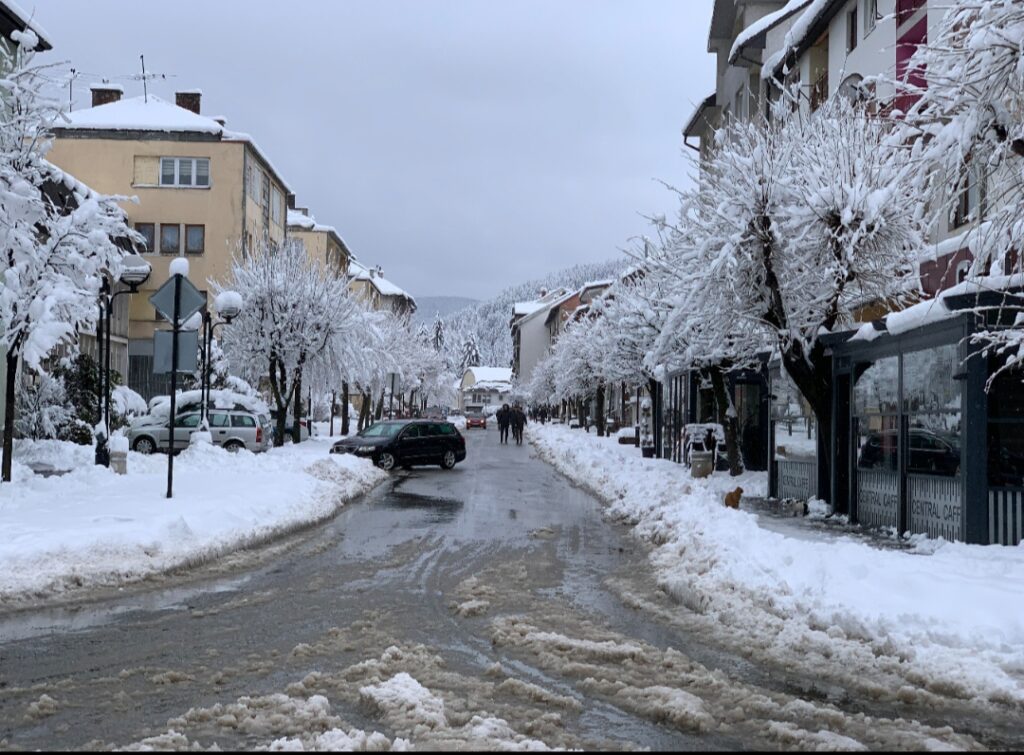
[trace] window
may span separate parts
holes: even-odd
[[[269,220],[270,190],[270,183],[269,178],[265,173],[262,174],[261,197],[261,203],[263,214],[264,227],[268,224]]]
[[[973,167],[968,167],[965,171],[965,175],[953,190],[955,198],[949,215],[949,226],[951,230],[967,224],[979,214],[984,198],[983,193],[984,181]]]
[[[155,223],[135,223],[135,230],[144,237],[144,253],[151,253],[156,251],[155,236]]]
[[[272,188],[271,205],[271,213],[272,221],[281,226],[282,222],[283,198],[281,193],[276,186]]]
[[[877,0],[864,0],[864,35],[865,37],[873,31],[877,23],[879,15],[878,10],[878,4]]]
[[[215,412],[210,414],[210,427],[225,427],[229,426],[229,414]]]
[[[856,6],[847,13],[847,53],[851,52],[857,47],[858,41],[858,10]]]
[[[181,415],[177,417],[175,424],[176,427],[191,428],[198,427],[200,418],[199,413],[189,413],[191,414]]]
[[[255,427],[256,425],[255,419],[251,416],[247,415],[231,415],[231,422],[233,427]]]
[[[958,264],[956,269],[955,278],[957,284],[964,282],[967,278],[970,269],[971,261],[969,260],[961,260]]]
[[[204,188],[210,186],[209,163],[209,158],[166,158],[161,158],[160,181],[160,186],[185,187],[195,187]]]
[[[205,225],[186,225],[185,250],[187,254],[203,254],[205,246]]]
[[[160,250],[161,254],[174,254],[176,255],[180,253],[180,226],[176,224],[160,224]]]
[[[262,178],[263,178],[262,171],[257,167],[255,163],[250,161],[247,168],[247,191],[252,200],[260,205]]]

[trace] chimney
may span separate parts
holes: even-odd
[[[90,90],[92,95],[92,107],[119,101],[123,94],[123,87],[116,84],[98,83],[90,86]]]
[[[218,115],[211,118],[222,127],[226,127],[226,117],[222,115]]]
[[[188,110],[196,114],[200,114],[200,109],[202,93],[200,89],[189,90],[176,92],[175,97],[175,101],[177,106]]]

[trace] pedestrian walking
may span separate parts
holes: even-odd
[[[504,404],[496,413],[495,417],[498,424],[501,444],[507,444],[508,439],[508,435],[512,417],[512,413],[508,404]]]
[[[523,433],[527,420],[526,414],[518,404],[511,409],[511,424],[514,437],[517,445],[522,445]]]

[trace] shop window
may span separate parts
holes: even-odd
[[[911,473],[950,476],[960,475],[961,443],[961,383],[954,378],[961,370],[958,347],[955,343],[905,354],[903,360],[904,409],[907,415],[909,451],[907,458],[907,471]]]
[[[989,422],[987,435],[988,479],[990,487],[1006,487],[1017,488],[1024,487],[1024,384],[1024,375],[1021,370],[1009,370],[1001,373],[994,379],[988,393]],[[992,369],[998,369],[999,364],[993,359]]]
[[[816,458],[817,448],[817,432],[816,425],[811,407],[781,365],[775,365],[771,372],[771,387],[772,393],[771,418],[775,425],[775,454],[777,459],[798,460],[812,460]]]
[[[857,466],[862,469],[894,471],[898,470],[899,428],[899,357],[895,356],[881,359],[871,365],[861,365],[859,369],[860,374],[854,386],[854,405],[857,441]]]

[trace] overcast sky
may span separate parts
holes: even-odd
[[[45,59],[66,59],[80,71],[107,76],[126,87],[126,97],[141,93],[141,83],[122,78],[139,71],[139,54],[144,52],[148,71],[172,75],[150,85],[153,92],[172,100],[174,89],[202,88],[204,115],[226,115],[228,128],[251,133],[318,221],[336,226],[361,262],[382,265],[386,276],[415,295],[460,295],[486,299],[504,287],[575,263],[609,259],[647,226],[640,214],[673,212],[673,198],[655,179],[682,182],[686,174],[680,130],[694,108],[714,87],[714,58],[705,51],[712,0],[462,0],[231,2],[224,0],[156,2],[133,0],[20,0],[52,37],[55,49]],[[90,78],[77,81],[76,106],[88,106]]]

